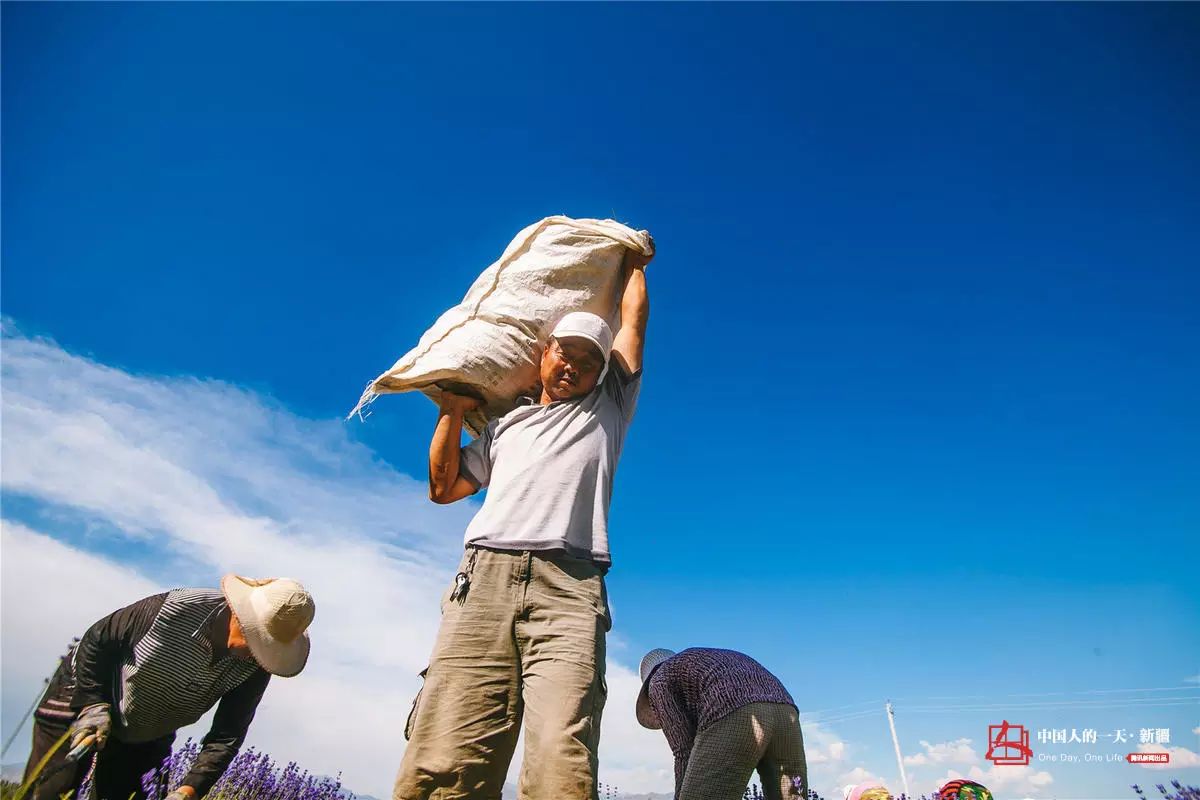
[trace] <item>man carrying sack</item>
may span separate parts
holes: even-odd
[[[663,648],[649,651],[639,666],[643,684],[636,703],[636,719],[646,728],[662,730],[675,757],[675,800],[736,800],[742,798],[753,772],[757,769],[765,799],[806,798],[808,794],[806,761],[796,705],[779,680],[755,660],[736,651],[706,648],[689,648],[677,654]]]
[[[648,306],[644,267],[650,258],[629,251],[620,305],[621,325],[615,337],[604,320],[592,313],[569,313],[556,324],[540,359],[541,394],[488,424],[481,436],[460,450],[463,415],[478,404],[473,398],[444,393],[430,451],[430,497],[437,503],[452,503],[488,487],[484,504],[465,532],[466,550],[458,572],[442,599],[443,619],[425,679],[405,729],[409,740],[393,793],[395,800],[453,799],[492,800],[499,798],[524,717],[526,740],[517,796],[525,800],[591,800],[597,796],[597,748],[605,699],[605,636],[611,625],[604,580],[610,562],[607,521],[614,474],[639,391]]]
[[[239,750],[271,674],[289,678],[302,671],[311,646],[307,632],[316,608],[305,587],[290,579],[254,580],[230,574],[224,577],[220,589],[179,589],[145,598],[94,623],[59,666],[36,711],[32,751],[26,768],[25,782],[33,781],[33,800],[55,800],[78,789],[95,753],[94,796],[98,800],[144,800],[143,776],[159,768],[170,753],[176,730],[197,721],[215,704],[218,708],[197,760],[181,784],[166,800],[202,798],[220,777]],[[36,777],[35,768],[50,751],[55,750]]]

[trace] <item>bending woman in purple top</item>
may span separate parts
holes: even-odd
[[[689,648],[677,654],[665,649],[652,650],[642,659],[640,672],[643,683],[635,708],[639,723],[648,728],[662,730],[675,756],[675,800],[736,800],[742,798],[753,772],[757,770],[767,800],[808,797],[807,769],[797,708],[780,681],[755,660],[737,651],[707,648]]]

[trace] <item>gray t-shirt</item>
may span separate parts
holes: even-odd
[[[561,550],[606,565],[611,562],[606,528],[614,476],[628,426],[632,419],[641,382],[641,370],[630,376],[614,358],[601,384],[585,397],[542,405],[528,399],[511,412],[491,422],[477,439],[461,449],[460,473],[481,488],[489,488],[483,505],[466,530],[465,543],[505,550]]]

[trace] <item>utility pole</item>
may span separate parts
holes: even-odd
[[[0,750],[0,759],[6,754],[20,732],[24,724],[36,709],[44,693],[49,686],[51,679],[50,677],[43,679],[43,684],[37,695],[34,698],[32,703],[17,725],[3,745],[2,750]],[[73,649],[77,646],[80,639],[75,637],[68,649],[66,654],[60,657],[60,664],[71,656]]]
[[[889,699],[886,703],[886,710],[896,755],[898,765],[904,789],[905,796],[911,798],[906,772],[904,768],[903,760],[894,722],[894,709]]]
[[[50,682],[48,678],[44,680],[42,687],[34,698],[32,703],[27,711],[21,718],[16,727],[5,742],[0,753],[0,759],[5,755],[17,737],[26,721],[36,708]]]

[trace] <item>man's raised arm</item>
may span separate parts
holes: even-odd
[[[627,373],[631,375],[641,369],[645,336],[649,313],[649,302],[644,269],[654,254],[647,256],[629,249],[625,260],[626,281],[621,301],[621,326],[614,340],[613,353]]]
[[[464,414],[478,406],[478,401],[474,398],[443,392],[440,403],[438,420],[431,443],[429,457],[429,497],[434,503],[443,504],[452,503],[475,493],[480,488],[477,483],[462,475],[460,468],[460,452],[461,434]]]

